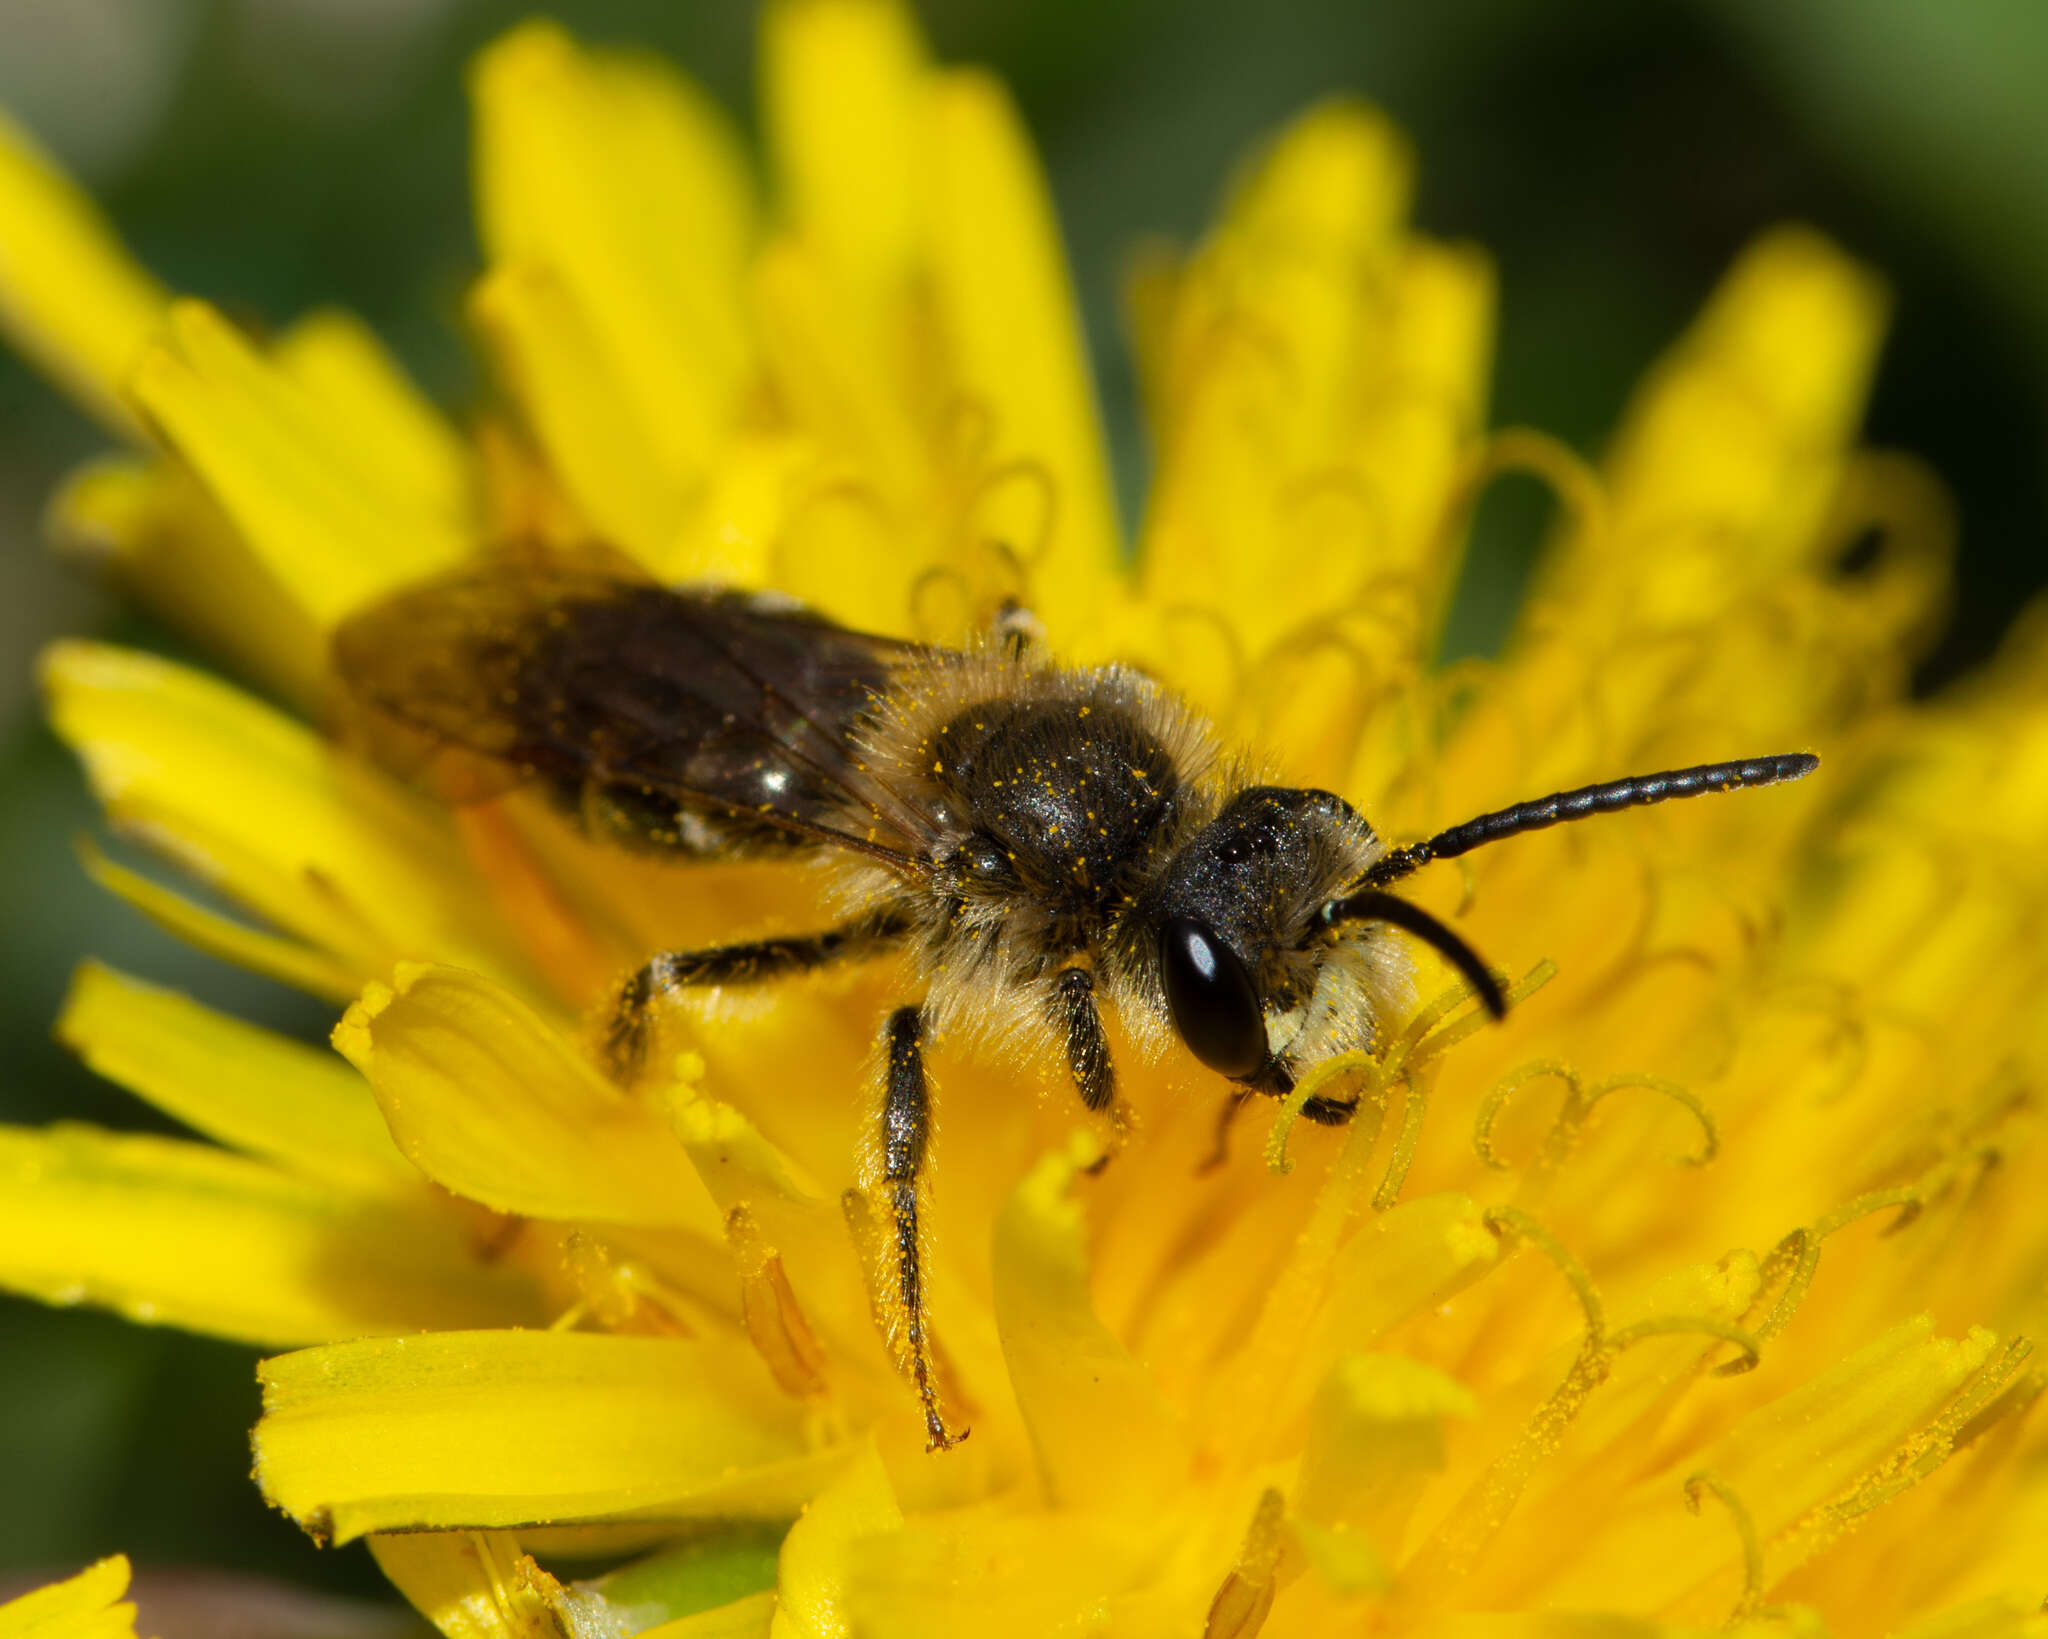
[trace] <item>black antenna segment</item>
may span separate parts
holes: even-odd
[[[1384,887],[1434,861],[1457,857],[1485,844],[1599,814],[1672,800],[1774,784],[1802,778],[1819,767],[1819,757],[1808,753],[1791,753],[1698,766],[1606,782],[1552,795],[1479,816],[1448,829],[1426,841],[1391,850],[1370,867],[1361,883],[1368,887]]]
[[[1417,905],[1373,888],[1366,888],[1324,905],[1322,912],[1323,927],[1332,928],[1351,921],[1377,921],[1398,927],[1418,938],[1441,953],[1475,991],[1488,1013],[1497,1021],[1505,1017],[1508,1003],[1499,981],[1464,938]]]

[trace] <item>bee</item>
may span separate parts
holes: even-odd
[[[603,1037],[610,1070],[630,1081],[663,1002],[690,988],[745,985],[903,952],[917,990],[884,1019],[864,1188],[884,1213],[904,1350],[933,1450],[954,1445],[936,1386],[918,1216],[932,1120],[925,1045],[952,1030],[1059,1058],[1087,1111],[1115,1115],[1117,1079],[1102,1017],[1111,1008],[1138,1051],[1153,1059],[1180,1047],[1230,1085],[1235,1099],[1287,1095],[1307,1070],[1341,1052],[1376,1052],[1412,1003],[1411,939],[1437,951],[1496,1019],[1507,1011],[1500,982],[1458,932],[1390,888],[1425,866],[1528,831],[1630,807],[1802,778],[1818,760],[1797,752],[1618,779],[1477,816],[1425,840],[1392,848],[1340,794],[1263,783],[1190,706],[1135,669],[1052,664],[1013,619],[1006,635],[960,651],[858,633],[769,593],[665,587],[580,566],[505,560],[407,590],[343,623],[333,645],[341,685],[368,711],[373,749],[400,765],[451,753],[470,771],[469,796],[523,781],[542,786],[591,832],[684,859],[815,858],[829,915],[818,932],[656,954],[620,986]],[[1300,1112],[1315,1123],[1343,1124],[1356,1106],[1319,1095]]]

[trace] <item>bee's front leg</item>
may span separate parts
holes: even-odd
[[[1062,1038],[1072,1079],[1085,1107],[1093,1113],[1109,1109],[1115,1098],[1115,1073],[1096,1001],[1093,974],[1082,968],[1069,968],[1059,974],[1053,989],[1052,1019]]]
[[[891,1013],[884,1028],[883,1102],[881,1111],[878,1183],[886,1194],[894,1232],[894,1252],[905,1354],[922,1403],[930,1450],[946,1450],[967,1437],[967,1429],[955,1434],[946,1428],[939,1405],[924,1282],[918,1201],[931,1126],[930,1091],[922,1053],[923,1022],[920,1008],[905,1005]]]
[[[1272,1057],[1256,1078],[1245,1083],[1247,1091],[1282,1099],[1294,1092],[1298,1079],[1293,1064],[1283,1057]],[[1335,1100],[1319,1094],[1309,1097],[1302,1105],[1298,1114],[1312,1123],[1329,1126],[1344,1125],[1352,1119],[1358,1107],[1356,1100]]]
[[[1126,1138],[1130,1124],[1126,1109],[1116,1102],[1116,1076],[1096,999],[1093,976],[1087,969],[1070,968],[1059,973],[1052,992],[1051,1018],[1063,1041],[1070,1074],[1084,1106],[1093,1113],[1109,1112],[1112,1146],[1090,1170],[1099,1170]]]
[[[1292,1069],[1281,1059],[1271,1059],[1255,1080],[1240,1085],[1230,1093],[1219,1112],[1213,1149],[1198,1166],[1197,1174],[1206,1174],[1223,1166],[1228,1159],[1230,1129],[1239,1112],[1254,1096],[1263,1095],[1280,1099],[1292,1092],[1297,1080]],[[1355,1117],[1357,1100],[1334,1100],[1319,1094],[1306,1099],[1298,1114],[1313,1123],[1330,1126],[1345,1125]]]

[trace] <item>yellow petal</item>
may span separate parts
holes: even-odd
[[[1741,1344],[1731,1345],[1709,1328],[1735,1326],[1756,1302],[1761,1283],[1755,1259],[1735,1254],[1713,1264],[1677,1268],[1659,1278],[1618,1316],[1612,1334],[1631,1339],[1601,1385],[1548,1453],[1544,1481],[1560,1481],[1540,1501],[1532,1500],[1508,1529],[1536,1529],[1539,1518],[1584,1506],[1571,1489],[1576,1484],[1607,1496],[1616,1483],[1615,1466],[1628,1466],[1628,1452],[1641,1429],[1655,1425],[1676,1399],[1700,1382],[1710,1360],[1738,1360]]]
[[[806,441],[781,432],[748,431],[732,437],[709,475],[708,487],[664,572],[675,581],[752,588],[766,584],[775,546],[784,533],[804,475],[816,462],[816,453]]]
[[[1746,388],[1758,392],[1784,428],[1788,442],[1838,443],[1852,436],[1862,414],[1879,339],[1888,314],[1889,294],[1879,279],[1818,233],[1795,226],[1766,234],[1747,248],[1722,281],[1683,345],[1712,359]]]
[[[80,844],[81,863],[87,875],[102,888],[120,898],[164,930],[198,950],[310,994],[344,1004],[354,999],[362,981],[352,968],[303,943],[257,930],[192,901],[134,870],[113,862],[88,840]]]
[[[446,1325],[508,1323],[540,1317],[524,1273],[489,1263],[471,1248],[453,1215],[424,1196],[412,1204],[355,1198],[205,1145],[62,1126],[42,1131],[0,1128],[0,1286],[53,1303],[94,1302],[140,1322],[169,1324],[248,1342],[279,1345]]]
[[[1283,624],[1320,609],[1291,593],[1285,601],[1270,596],[1275,564],[1289,562],[1291,544],[1281,540],[1277,504],[1286,479],[1276,450],[1254,437],[1257,429],[1271,425],[1278,415],[1285,375],[1240,324],[1219,322],[1200,356],[1200,373],[1177,394],[1182,410],[1168,436],[1163,433],[1159,470],[1145,516],[1140,555],[1147,599],[1174,608],[1191,602],[1220,610],[1240,654],[1264,654]],[[1323,591],[1325,604],[1345,575],[1333,576],[1329,564],[1318,565],[1308,584]]]
[[[510,1535],[477,1531],[426,1532],[371,1535],[369,1549],[387,1578],[448,1639],[559,1639],[563,1629],[543,1595],[521,1578],[520,1544]]]
[[[379,1109],[362,1079],[336,1058],[89,961],[79,968],[54,1031],[59,1039],[95,1070],[217,1141],[347,1191],[385,1192],[422,1183],[393,1144]]]
[[[144,654],[86,643],[64,643],[46,651],[41,672],[54,728],[83,756],[93,788],[113,821],[250,909],[363,977],[384,972],[401,955],[441,955],[482,965],[493,963],[493,919],[454,845],[443,816],[385,779],[339,755],[308,728],[207,675]]]
[[[1472,1418],[1477,1406],[1473,1396],[1462,1384],[1423,1364],[1395,1355],[1351,1355],[1340,1361],[1325,1382],[1312,1411],[1299,1480],[1291,1498],[1298,1517],[1326,1530],[1360,1532],[1388,1563],[1398,1555],[1406,1519],[1428,1478],[1444,1467],[1444,1420]]]
[[[134,1639],[136,1606],[120,1599],[128,1588],[131,1572],[126,1556],[116,1555],[100,1561],[67,1580],[44,1587],[0,1605],[0,1639]]]
[[[476,183],[482,236],[491,262],[542,267],[558,279],[614,373],[625,402],[666,476],[685,482],[702,472],[727,422],[748,359],[740,304],[742,272],[755,230],[752,187],[742,149],[728,121],[703,92],[653,59],[584,52],[551,23],[531,22],[503,36],[477,58],[471,82],[476,115]]]
[[[1089,1300],[1083,1214],[1068,1192],[1081,1167],[1092,1159],[1084,1139],[1076,1149],[1044,1157],[1016,1188],[997,1219],[993,1252],[994,1306],[1004,1355],[1050,1501],[1067,1508],[1141,1508],[1161,1502],[1190,1471],[1186,1439],[1150,1377],[1098,1319]]]
[[[1458,576],[1467,532],[1451,509],[1460,501],[1458,485],[1485,426],[1497,301],[1495,273],[1489,259],[1474,247],[1412,242],[1392,275],[1391,308],[1383,352],[1374,362],[1351,455],[1372,501],[1375,575],[1415,572],[1432,635],[1447,609]]]
[[[1672,1611],[1703,1620],[1732,1606],[1738,1590],[1726,1568],[1736,1559],[1734,1534],[1724,1528],[1718,1537],[1689,1516],[1684,1482],[1691,1471],[1711,1470],[1745,1503],[1766,1546],[1766,1589],[1804,1557],[1791,1529],[1810,1511],[1851,1486],[1921,1428],[1992,1354],[1995,1338],[1980,1328],[1955,1341],[1937,1338],[1928,1316],[1901,1324],[1853,1355],[1746,1416],[1721,1438],[1682,1457],[1683,1471],[1666,1470],[1637,1486],[1611,1513],[1606,1529],[1581,1549],[1573,1565],[1550,1581],[1545,1596],[1561,1603]]]
[[[1388,468],[1385,454],[1367,472],[1348,465],[1361,428],[1427,389],[1408,377],[1407,345],[1469,351],[1470,305],[1422,343],[1391,340],[1390,332],[1409,317],[1400,306],[1399,254],[1413,167],[1406,142],[1382,115],[1355,105],[1332,102],[1290,124],[1235,192],[1223,226],[1188,268],[1151,281],[1154,398],[1162,413],[1160,474],[1144,537],[1145,582],[1165,601],[1197,596],[1226,614],[1249,656],[1291,647],[1286,631],[1359,602],[1370,587],[1412,568],[1415,552],[1396,550],[1395,529],[1412,534],[1416,497],[1382,497],[1372,480]],[[1395,483],[1427,483],[1438,476],[1426,465]],[[1470,356],[1432,364],[1471,371]]]
[[[520,402],[531,430],[545,450],[576,508],[602,538],[659,571],[686,517],[688,496],[684,483],[664,467],[647,428],[628,400],[616,366],[602,351],[592,318],[552,268],[530,262],[494,268],[471,292],[469,309],[511,394]]]
[[[1812,231],[1786,228],[1757,241],[1731,269],[1693,328],[1651,375],[1631,405],[1607,468],[1614,509],[1604,551],[1605,571],[1651,600],[1638,614],[1695,622],[1707,618],[1747,583],[1810,559],[1831,541],[1819,526],[1833,499],[1846,449],[1860,416],[1887,316],[1888,296],[1874,276]]]
[[[639,1639],[770,1639],[779,1597],[771,1590],[723,1606],[661,1624],[642,1633]]]
[[[271,1359],[260,1367],[266,1409],[255,1435],[257,1477],[270,1500],[320,1537],[343,1542],[369,1531],[519,1524],[628,1516],[670,1518],[791,1516],[845,1455],[806,1447],[799,1412],[747,1350],[736,1344],[576,1333],[470,1332],[335,1345]]]
[[[469,454],[461,438],[359,317],[340,309],[324,309],[298,320],[271,346],[271,360],[284,375],[304,389],[326,412],[322,427],[356,469],[372,475],[379,487],[415,503],[428,513],[461,521],[468,513],[471,499]]]
[[[1368,1350],[1399,1322],[1443,1303],[1497,1264],[1501,1255],[1499,1238],[1485,1227],[1481,1208],[1467,1196],[1446,1193],[1401,1203],[1367,1221],[1340,1249],[1333,1260],[1326,1309],[1333,1355]]]
[[[904,1521],[887,1473],[871,1443],[854,1453],[842,1472],[810,1502],[785,1539],[780,1557],[777,1607],[770,1631],[775,1639],[850,1639],[854,1631],[846,1607],[847,1582],[857,1571],[870,1541],[899,1530]]]
[[[2048,1611],[2032,1594],[2008,1594],[1979,1601],[1917,1621],[1893,1634],[1893,1639],[2048,1639]]]
[[[1375,694],[1387,688],[1386,678],[1375,673],[1364,652],[1342,629],[1326,628],[1283,635],[1250,681],[1246,701],[1251,721],[1250,739],[1289,783],[1325,788],[1340,787],[1349,777],[1352,760]]]
[[[1372,299],[1387,280],[1412,193],[1413,158],[1405,138],[1383,113],[1341,100],[1314,109],[1292,122],[1234,194],[1224,229],[1240,281],[1232,296],[1285,367],[1287,390],[1285,415],[1267,434],[1287,440],[1286,456],[1298,467],[1325,458],[1356,409],[1359,377],[1378,361],[1384,320]]]
[[[1344,1223],[1344,1201],[1363,1184],[1362,1168],[1372,1150],[1368,1126],[1354,1126],[1311,1221],[1282,1220],[1267,1229],[1271,1243],[1293,1248],[1294,1270],[1253,1264],[1256,1282],[1238,1301],[1258,1305],[1263,1317],[1247,1333],[1233,1332],[1224,1341],[1237,1358],[1201,1385],[1207,1420],[1246,1450],[1257,1450],[1276,1430],[1297,1427],[1339,1359],[1375,1349],[1395,1325],[1443,1304],[1498,1264],[1501,1246],[1472,1199],[1453,1193],[1423,1197],[1369,1218],[1332,1249],[1328,1238]],[[1317,1269],[1316,1259],[1328,1255],[1327,1271]],[[1367,1134],[1363,1154],[1356,1153],[1360,1134]]]
[[[763,10],[761,49],[763,118],[785,217],[801,237],[815,247],[851,294],[851,315],[869,346],[883,339],[885,307],[901,299],[921,236],[921,97],[926,69],[924,50],[909,8],[898,0],[776,0]]]
[[[951,1516],[913,1515],[903,1529],[856,1542],[842,1588],[843,1630],[856,1635],[887,1633],[894,1639],[948,1639],[959,1633],[982,1639],[1031,1639],[1067,1633],[1136,1634],[1158,1639],[1199,1632],[1196,1603],[1172,1575],[1174,1550],[1188,1555],[1201,1523],[1189,1513],[1168,1507],[1144,1514],[1031,1511],[1018,1514],[966,1508]]]
[[[1225,232],[1243,237],[1269,255],[1324,255],[1354,264],[1384,255],[1405,226],[1413,187],[1414,156],[1405,137],[1388,117],[1370,105],[1333,99],[1297,116],[1236,186],[1227,205]]]
[[[947,72],[934,79],[926,138],[933,175],[930,233],[934,289],[945,339],[961,389],[992,417],[990,464],[1020,462],[1043,468],[1054,494],[1053,527],[1031,568],[1031,598],[1053,626],[1084,626],[1120,577],[1122,546],[1085,344],[1051,201],[1021,121],[999,81],[975,72]]]
[[[173,460],[122,456],[87,463],[68,475],[48,509],[47,524],[59,549],[114,577],[168,623],[305,710],[317,706],[326,675],[324,638],[317,622],[250,550],[216,502],[185,467]]]
[[[455,1192],[502,1211],[550,1219],[650,1225],[694,1225],[717,1234],[719,1220],[661,1112],[614,1087],[563,1037],[517,998],[476,974],[453,968],[401,964],[391,986],[372,985],[334,1031],[335,1045],[368,1079],[399,1146],[422,1170]]]
[[[724,1103],[678,1090],[669,1104],[676,1135],[722,1212],[740,1205],[794,1213],[826,1209],[822,1193],[788,1157],[767,1140],[739,1111]],[[826,1215],[837,1218],[836,1206]]]
[[[1673,1624],[1613,1611],[1606,1601],[1597,1609],[1524,1612],[1455,1612],[1430,1624],[1431,1639],[1563,1639],[1831,1639],[1827,1629],[1812,1612],[1793,1606],[1773,1611],[1768,1618],[1732,1622],[1718,1627]]]
[[[14,342],[114,432],[139,439],[142,430],[120,391],[139,349],[164,322],[166,294],[130,257],[95,204],[65,177],[19,125],[0,115],[0,315],[0,324]]]
[[[380,440],[348,432],[351,407],[324,403],[262,355],[206,304],[185,300],[172,305],[167,338],[143,349],[127,382],[130,396],[170,447],[189,463],[266,568],[320,627],[399,584],[456,563],[470,548],[464,524],[394,477]]]
[[[875,1328],[859,1262],[838,1200],[828,1198],[735,1108],[708,1097],[675,1097],[671,1112],[677,1136],[723,1217],[730,1237],[735,1212],[743,1213],[759,1246],[773,1251],[781,1261],[804,1324],[821,1332],[841,1358],[864,1361],[874,1354]],[[891,1377],[882,1392],[902,1396],[901,1383]]]
[[[830,266],[814,248],[794,238],[771,243],[758,260],[752,280],[752,298],[761,332],[765,363],[789,415],[820,447],[845,460],[852,469],[846,480],[871,492],[870,510],[911,506],[929,479],[925,451],[904,402],[890,390],[883,355],[847,322],[843,290],[832,282]],[[856,582],[888,559],[851,559],[832,566],[843,580]],[[832,600],[810,593],[828,607]],[[891,574],[891,584],[908,576]]]

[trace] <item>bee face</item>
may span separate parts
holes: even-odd
[[[1319,913],[1332,897],[1361,877],[1381,850],[1372,830],[1343,799],[1327,791],[1259,786],[1240,791],[1175,853],[1162,874],[1148,912],[1155,935],[1160,992],[1173,1031],[1204,1065],[1236,1081],[1254,1083],[1272,1074],[1273,1035],[1318,992],[1330,946]]]

